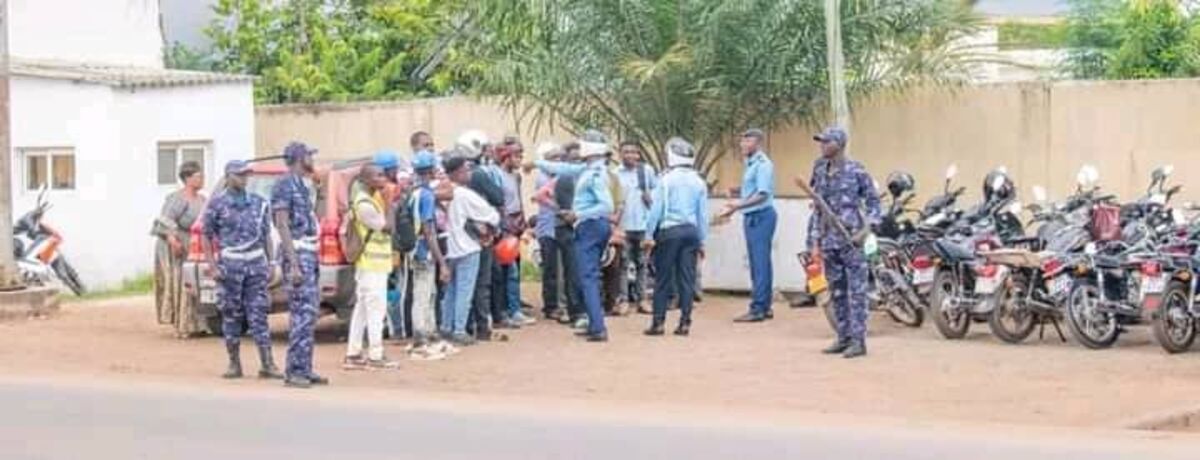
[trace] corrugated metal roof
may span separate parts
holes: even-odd
[[[11,75],[17,76],[52,79],[106,85],[121,88],[155,88],[253,82],[255,77],[244,75],[126,66],[12,58],[10,61]]]

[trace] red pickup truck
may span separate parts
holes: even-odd
[[[348,162],[334,165],[317,165],[316,185],[309,188],[313,191],[320,228],[318,253],[320,266],[319,285],[322,310],[334,313],[341,319],[348,319],[352,312],[355,300],[354,267],[346,262],[339,242],[338,233],[342,217],[346,212],[350,184],[361,168],[361,162]],[[203,324],[211,334],[221,335],[221,321],[217,306],[217,282],[204,274],[203,266],[204,256],[200,245],[202,218],[191,227],[191,240],[187,259],[182,268],[185,301],[194,303],[192,310],[198,324]],[[247,182],[247,190],[269,200],[272,188],[288,171],[280,161],[252,163],[252,171]],[[269,313],[287,312],[287,295],[279,284],[280,258],[274,257],[272,269],[275,275],[270,286],[271,307]],[[278,248],[278,234],[273,230],[271,236],[272,246]],[[223,185],[218,182],[217,191]]]

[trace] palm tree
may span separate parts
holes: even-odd
[[[798,122],[823,121],[828,113],[828,81],[823,1],[789,0],[477,0],[471,10],[475,32],[464,52],[473,53],[489,70],[478,88],[481,93],[497,95],[527,128],[562,127],[573,133],[591,126],[644,142],[649,162],[661,166],[666,160],[660,143],[674,135],[685,136],[698,147],[698,168],[707,175],[736,139],[736,133],[750,126],[772,129]],[[978,25],[974,15],[960,0],[840,0],[847,89],[852,96],[887,88],[901,88],[917,84],[959,81],[966,76],[972,53],[957,44]]]

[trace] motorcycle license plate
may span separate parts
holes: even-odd
[[[1166,276],[1156,276],[1154,277],[1143,277],[1141,284],[1141,290],[1143,296],[1150,294],[1161,294],[1165,289],[1167,278]]]
[[[998,289],[1000,282],[1004,279],[1002,271],[997,271],[997,273],[990,277],[985,277],[981,276],[976,279],[975,286],[975,290],[976,294],[985,295],[989,295],[994,293]]]
[[[922,285],[932,283],[935,275],[935,269],[931,267],[932,268],[919,269],[913,272],[913,285]]]
[[[1059,296],[1067,294],[1071,287],[1071,277],[1065,275],[1061,275],[1048,281],[1048,289],[1053,296]]]
[[[213,304],[217,303],[217,291],[213,289],[202,289],[200,292],[200,302],[203,304]]]

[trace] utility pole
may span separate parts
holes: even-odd
[[[825,0],[826,37],[827,41],[827,62],[830,96],[830,106],[837,124],[849,133],[850,129],[850,113],[845,86],[844,57],[842,45],[840,6],[841,0]]]
[[[10,83],[9,30],[10,20],[7,0],[0,0],[0,291],[9,291],[18,290],[24,287],[16,269],[13,251],[12,172],[12,163],[10,105]]]

